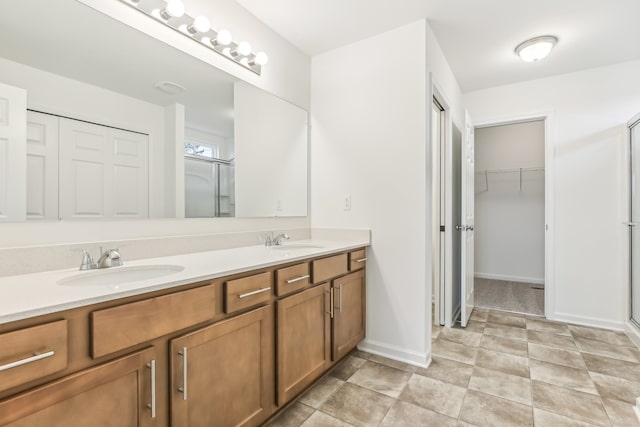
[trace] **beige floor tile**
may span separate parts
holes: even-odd
[[[530,342],[528,345],[528,350],[530,359],[534,359],[562,365],[581,369],[585,369],[586,367],[581,354],[578,352],[542,345]]]
[[[574,341],[573,337],[570,336],[560,335],[552,333],[537,331],[529,329],[527,334],[528,336],[528,341],[548,346],[561,348],[570,350],[577,351],[577,348]]]
[[[457,424],[457,420],[437,413],[433,411],[402,401],[396,401],[387,414],[380,425],[383,427],[404,427],[427,426],[432,426],[455,427]]]
[[[315,411],[302,425],[302,427],[348,427],[353,425],[348,423],[347,423],[331,416],[320,411]]]
[[[416,370],[416,366],[394,360],[380,356],[376,355],[372,355],[369,361],[379,363],[390,367],[398,369],[403,371],[412,373]]]
[[[584,338],[602,342],[613,345],[617,345],[635,347],[633,343],[624,332],[601,329],[574,325],[568,325],[569,329],[574,337]]]
[[[594,425],[587,423],[577,420],[550,412],[535,408],[534,411],[534,425],[537,427],[590,427]]]
[[[614,427],[640,427],[640,423],[633,409],[633,405],[629,404],[630,403],[613,399],[603,398],[602,400],[607,413],[611,422]]]
[[[526,328],[529,330],[534,330],[538,331],[558,334],[572,336],[566,324],[544,320],[528,318],[526,321]]]
[[[594,382],[601,397],[625,401],[631,404],[635,404],[637,397],[640,397],[640,383],[616,377],[615,377],[592,372],[590,374]]]
[[[600,398],[594,395],[573,390],[533,380],[532,382],[533,396],[533,406],[537,408],[598,425],[605,426],[609,425],[608,417],[605,411]]]
[[[525,318],[517,315],[491,311],[487,318],[487,323],[490,323],[523,328],[525,327]]]
[[[531,384],[529,379],[489,369],[479,367],[475,367],[469,383],[469,389],[474,390],[527,405],[531,405]]]
[[[474,320],[470,320],[465,328],[462,328],[458,326],[455,326],[468,332],[473,332],[482,334],[486,325],[486,323],[481,321]]]
[[[374,362],[369,360],[348,379],[348,383],[355,384],[359,386],[388,396],[393,398],[397,398],[405,387],[412,373],[407,372]]]
[[[464,388],[430,378],[415,374],[413,374],[404,390],[400,396],[401,400],[429,409],[450,417],[457,418],[459,414],[463,399],[467,390]]]
[[[529,378],[529,359],[527,358],[480,348],[476,358],[476,366],[492,369],[506,373],[520,376],[525,378]]]
[[[590,371],[617,377],[627,379],[633,381],[640,382],[640,364],[591,354],[587,353],[583,353],[582,356],[586,364],[588,370]]]
[[[481,340],[480,347],[490,350],[511,354],[523,357],[527,357],[527,343],[523,341],[515,340],[488,335],[483,335]]]
[[[323,378],[299,399],[300,402],[317,409],[322,405],[326,399],[344,384],[344,381],[329,375]]]
[[[442,326],[434,324],[432,324],[432,339],[434,339],[438,338],[443,328]]]
[[[361,358],[361,359],[368,360],[372,355],[372,354],[365,351],[357,350],[351,354],[351,356]]]
[[[512,311],[501,309],[488,309],[490,313],[492,313],[500,315],[505,315],[524,318],[528,316],[529,315],[523,312]]]
[[[581,352],[594,354],[621,360],[624,360],[632,362],[640,362],[640,349],[622,346],[616,346],[599,341],[579,337],[575,337],[575,341],[578,348]]]
[[[351,424],[358,426],[376,426],[379,424],[395,401],[394,399],[349,383],[346,384],[329,397],[325,403],[321,406],[320,410],[334,417]]]
[[[466,364],[447,359],[434,356],[428,368],[419,368],[416,370],[416,374],[428,377],[453,384],[462,387],[467,387],[473,370],[473,365]]]
[[[490,335],[497,336],[510,339],[527,341],[527,333],[526,329],[522,328],[496,324],[490,323],[486,323],[484,333]]]
[[[467,346],[476,347],[479,345],[482,335],[483,334],[470,332],[460,329],[447,328],[443,328],[438,338],[440,340],[445,340],[462,344]]]
[[[345,381],[359,369],[367,360],[352,356],[348,356],[346,359],[341,362],[331,371],[330,375],[337,378]]]
[[[480,308],[474,308],[469,319],[481,322],[486,322],[489,313],[488,310],[478,309]]]
[[[466,393],[460,415],[460,421],[473,425],[482,426],[533,426],[532,407],[471,390]]]
[[[314,409],[308,406],[298,402],[296,402],[288,408],[268,425],[270,427],[299,427],[309,418],[314,411]]]
[[[530,362],[530,371],[531,379],[568,388],[574,390],[597,395],[598,392],[586,369],[579,369],[533,359]]]
[[[446,358],[460,362],[470,364],[474,364],[477,351],[477,348],[467,346],[457,343],[438,339],[433,344],[432,351],[433,355]]]

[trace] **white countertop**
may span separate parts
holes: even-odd
[[[321,256],[369,245],[369,241],[360,239],[343,239],[341,240],[310,240],[285,242],[282,247],[291,246],[291,249],[275,249],[261,245],[139,260],[128,262],[124,259],[124,266],[86,271],[80,271],[76,268],[4,277],[0,277],[0,324],[78,307],[169,288],[304,259]],[[164,265],[185,267],[184,269],[166,276],[115,285],[70,285],[57,283],[73,276],[101,274],[121,268]],[[293,248],[297,245],[317,246]]]

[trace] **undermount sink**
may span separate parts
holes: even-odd
[[[307,244],[285,244],[281,245],[271,246],[271,249],[276,250],[293,250],[314,249],[320,249],[324,247],[324,246],[319,245]]]
[[[114,288],[118,288],[122,284],[147,280],[171,275],[184,270],[184,266],[170,265],[150,265],[146,266],[136,266],[114,267],[110,269],[93,270],[84,272],[58,280],[57,283],[64,286],[109,286]]]

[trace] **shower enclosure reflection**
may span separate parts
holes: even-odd
[[[185,154],[185,218],[235,217],[235,200],[234,169],[233,160],[229,161]]]

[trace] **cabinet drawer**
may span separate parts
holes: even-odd
[[[310,278],[309,263],[302,263],[293,266],[276,270],[276,295],[281,296],[305,288],[310,282]]]
[[[313,283],[318,283],[345,273],[348,271],[347,254],[342,254],[313,261],[312,263],[313,279]]]
[[[65,369],[67,365],[67,351],[68,341],[67,320],[58,321],[2,334],[0,336],[0,391],[6,390],[16,386],[48,375]]]
[[[92,357],[97,358],[162,336],[211,319],[215,316],[215,285],[211,284],[206,286],[140,301],[102,310],[91,312],[91,323]]]
[[[350,252],[349,255],[349,270],[352,271],[360,269],[365,267],[367,258],[366,255],[366,249],[365,248],[359,250]]]
[[[225,297],[225,313],[229,313],[260,304],[269,301],[272,296],[272,274],[268,272],[251,276],[226,282],[224,291]]]

